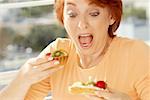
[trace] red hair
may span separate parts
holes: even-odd
[[[115,21],[114,24],[110,25],[108,29],[109,36],[113,37],[114,35],[113,33],[117,30],[120,24],[121,19],[122,15],[122,0],[91,0],[91,2],[101,7],[108,7],[112,16]],[[55,0],[55,8],[56,16],[59,21],[59,22],[63,24],[63,14],[64,4],[64,0]]]

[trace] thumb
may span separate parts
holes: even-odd
[[[99,90],[101,91],[96,91],[95,94],[99,97],[104,97],[102,98],[110,100],[111,96],[112,98],[112,93],[108,92],[109,91]]]

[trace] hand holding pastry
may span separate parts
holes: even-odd
[[[89,82],[76,82],[72,84],[69,88],[70,93],[74,94],[75,95],[82,95],[86,96],[89,100],[106,100],[104,99],[109,100],[130,100],[130,98],[127,94],[119,92],[115,90],[111,89],[108,87],[106,82],[102,81],[95,81],[95,82],[91,80],[87,81]]]
[[[31,85],[32,84],[36,83],[48,77],[54,72],[63,68],[64,64],[67,60],[67,53],[62,51],[57,50],[52,53],[48,53],[45,55],[39,58],[39,57],[29,59],[21,68],[17,76],[18,76],[17,79],[19,79],[24,82]]]
[[[96,91],[94,95],[90,94],[84,95],[90,100],[131,100],[131,99],[127,94],[114,90],[109,88],[109,93],[108,91],[104,91],[102,90]]]
[[[95,94],[87,94],[86,97],[90,99],[88,100],[101,100],[99,99],[104,100],[130,100],[130,98],[127,94],[123,93],[120,92],[109,88],[110,87],[107,87],[107,84],[103,81],[98,81],[96,84],[97,87],[102,88],[105,90],[98,90],[93,93]],[[107,91],[106,89],[107,88]]]
[[[99,81],[95,82],[91,80],[87,81],[89,82],[76,82],[72,84],[69,88],[70,93],[75,94],[90,94],[94,95],[96,91],[100,91],[100,90],[104,91],[108,91],[107,86],[107,84],[103,81]]]
[[[17,75],[13,81],[12,81],[10,85],[9,85],[1,91],[0,92],[0,96],[1,100],[24,100],[25,97],[28,91],[31,86],[32,85],[43,80],[47,78],[53,73],[57,71],[62,69],[65,66],[63,65],[66,61],[67,60],[63,58],[65,54],[65,57],[67,57],[67,52],[66,54],[58,51],[56,53],[56,51],[53,53],[48,53],[40,57],[37,57],[29,59],[20,69]],[[20,90],[22,91],[24,92],[20,92]],[[51,59],[52,58],[54,59]]]

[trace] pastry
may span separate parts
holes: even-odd
[[[61,50],[57,50],[51,53],[47,53],[46,56],[49,56],[49,59],[52,60],[58,60],[60,63],[60,65],[63,65],[67,62],[68,54],[65,50],[59,49]]]
[[[88,81],[88,82],[83,83],[85,82],[77,82],[73,83],[70,87],[69,85],[69,89],[70,93],[75,94],[95,94],[95,91],[102,90],[107,90],[107,86],[106,82],[102,81],[98,81],[96,82],[92,81]]]

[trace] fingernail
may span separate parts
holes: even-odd
[[[61,62],[57,61],[56,61],[55,60],[54,65],[57,65]]]
[[[46,56],[51,56],[51,53],[47,53]]]
[[[48,60],[51,60],[49,61],[53,60],[53,57],[49,57]]]

